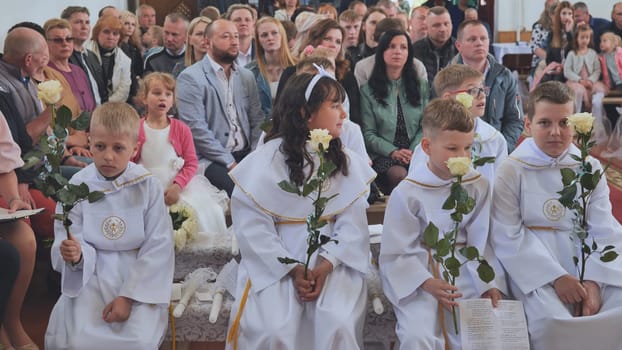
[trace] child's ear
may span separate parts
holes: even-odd
[[[524,127],[525,133],[527,136],[531,136],[531,128],[532,122],[528,116],[526,115],[525,114],[524,123]]]
[[[428,137],[424,136],[421,141],[421,147],[424,152],[429,156],[430,154],[430,145],[431,141]]]
[[[442,98],[448,98],[452,95],[448,92],[444,92],[441,97]]]

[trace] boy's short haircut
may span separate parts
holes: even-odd
[[[101,127],[114,135],[127,135],[136,140],[138,139],[139,125],[140,118],[136,110],[126,103],[122,102],[107,102],[97,107],[93,112],[91,117],[90,128],[91,130],[97,127]]]
[[[163,46],[164,44],[164,31],[162,26],[157,25],[153,25],[149,27],[148,32],[151,32],[152,37],[157,40],[157,45],[159,46]]]
[[[285,31],[287,38],[288,43],[291,40],[296,38],[298,32],[296,26],[292,21],[286,20],[284,21],[280,21]]]
[[[60,17],[63,19],[69,20],[74,13],[84,13],[90,16],[90,15],[89,11],[87,7],[79,6],[69,6],[63,10]]]
[[[424,110],[422,120],[422,126],[425,137],[433,138],[440,131],[457,131],[467,133],[473,131],[475,124],[474,120],[465,106],[461,103],[454,99],[446,98],[436,98],[427,105]]]
[[[452,64],[447,66],[437,73],[433,82],[433,86],[436,96],[441,96],[448,91],[457,90],[465,80],[479,79],[483,80],[483,74],[470,66],[463,64]]]
[[[324,68],[325,69],[334,71],[335,67],[333,63],[327,58],[319,56],[313,56],[313,55],[300,60],[296,65],[296,74],[298,74],[312,70],[317,73],[317,69],[314,64]],[[315,72],[311,74],[316,74]]]
[[[354,10],[350,9],[343,11],[339,16],[339,23],[344,22],[352,22],[361,21],[363,16],[359,16]]]
[[[360,4],[360,5],[364,5],[366,4],[362,1],[356,0],[357,1],[353,1],[349,4],[348,9],[353,10],[356,6]]]
[[[530,93],[527,108],[528,118],[531,122],[535,113],[535,105],[539,102],[547,102],[561,105],[575,100],[575,96],[574,91],[566,84],[556,81],[548,81],[540,84]]]

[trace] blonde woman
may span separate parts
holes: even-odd
[[[123,51],[131,60],[131,84],[128,102],[132,103],[131,99],[137,94],[138,86],[138,80],[143,74],[143,68],[142,47],[140,30],[137,30],[137,17],[132,13],[128,11],[122,11],[120,17],[121,22],[123,26],[120,37],[119,46]]]
[[[204,16],[200,16],[195,18],[190,22],[186,39],[185,66],[187,67],[201,60],[205,55],[207,51],[207,47],[205,42],[204,35],[206,28],[213,21],[209,18]]]
[[[295,60],[290,53],[288,46],[286,33],[279,20],[272,17],[263,17],[257,21],[255,33],[255,42],[258,43],[255,59],[245,67],[252,71],[256,78],[260,96],[263,111],[268,119],[271,115],[272,103],[273,99],[276,95],[280,77],[284,69],[295,64]]]

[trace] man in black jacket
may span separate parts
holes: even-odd
[[[69,6],[62,11],[61,18],[70,22],[72,29],[72,35],[74,39],[74,50],[69,60],[72,63],[82,68],[89,78],[92,91],[97,105],[108,101],[108,94],[101,64],[94,53],[83,46],[84,43],[88,38],[90,34],[90,16],[87,8],[79,6]]]
[[[455,44],[455,40],[451,37],[452,29],[452,24],[449,12],[445,7],[436,6],[431,8],[428,13],[426,20],[428,31],[428,36],[418,41],[413,44],[414,56],[423,63],[427,71],[429,84],[433,83],[436,73],[449,64],[453,57],[458,53]]]

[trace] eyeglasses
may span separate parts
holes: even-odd
[[[60,45],[64,43],[64,42],[68,43],[72,43],[74,42],[74,38],[72,37],[68,37],[64,38],[51,38],[47,39],[47,40]]]
[[[484,96],[488,96],[490,92],[490,87],[485,86],[487,87],[476,87],[468,89],[459,90],[451,91],[450,93],[452,94],[467,93],[473,97],[475,98],[479,98],[483,92]]]

